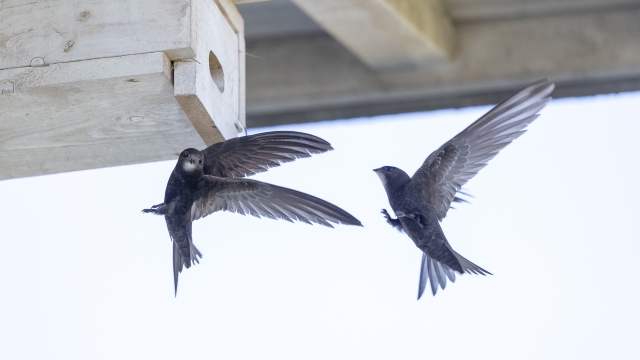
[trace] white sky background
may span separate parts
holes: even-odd
[[[458,205],[442,223],[446,234],[455,251],[495,274],[490,276],[463,275],[433,298],[427,290],[422,300],[416,301],[421,254],[410,239],[387,225],[379,211],[389,207],[382,185],[371,169],[394,164],[412,174],[431,152],[490,108],[483,107],[278,127],[315,134],[332,143],[335,151],[284,165],[254,178],[311,193],[346,209],[363,222],[364,228],[337,226],[333,229],[219,212],[194,223],[194,242],[204,255],[200,264],[181,273],[177,299],[173,295],[171,244],[163,218],[140,213],[141,209],[161,202],[174,161],[119,167],[0,182],[3,259],[0,263],[0,348],[4,359],[165,359],[208,358],[231,359],[569,359],[639,358],[637,342],[640,331],[640,295],[637,264],[640,251],[640,92],[614,96],[553,100],[528,132],[505,149],[465,187],[475,198],[472,204]],[[250,134],[271,129],[250,129]]]

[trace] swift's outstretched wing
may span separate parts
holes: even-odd
[[[525,132],[526,126],[536,119],[540,110],[546,105],[554,88],[554,84],[547,79],[533,83],[497,105],[483,116],[431,154],[413,176],[412,180],[420,184],[424,197],[434,206],[439,220],[443,219],[462,186],[474,176],[502,149]]]
[[[201,195],[193,204],[191,213],[193,221],[218,211],[229,211],[261,217],[286,220],[291,222],[295,220],[309,224],[315,223],[330,227],[332,223],[361,226],[360,221],[342,209],[326,201],[298,191],[250,179],[242,179],[222,178],[210,176],[204,176],[206,181],[201,191]]]
[[[318,137],[305,133],[286,131],[277,131],[256,134],[232,139],[214,144],[203,150],[204,160],[204,174],[220,177],[244,177],[265,171],[272,167],[276,167],[283,163],[290,162],[300,158],[309,157],[313,154],[319,154],[333,149],[329,143]]]

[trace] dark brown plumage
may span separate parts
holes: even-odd
[[[168,182],[163,203],[144,210],[142,212],[164,215],[169,233],[174,245],[173,252],[174,286],[177,293],[178,276],[184,266],[188,268],[203,256],[193,244],[191,225],[194,221],[218,211],[229,211],[261,217],[286,220],[291,222],[295,220],[310,224],[315,223],[330,227],[332,223],[362,226],[357,219],[345,211],[323,200],[301,192],[254,180],[242,178],[297,159],[332,150],[329,143],[312,135],[295,132],[269,132],[238,138],[215,144],[202,151],[187,149],[182,152]]]
[[[433,295],[435,295],[439,285],[443,290],[446,285],[446,279],[455,282],[455,273],[490,274],[489,272],[474,264],[454,251],[444,235],[439,223],[446,215],[453,202],[465,201],[456,196],[462,187],[502,149],[525,132],[526,126],[536,119],[540,110],[546,105],[555,85],[546,79],[531,84],[502,102],[431,154],[412,177],[400,169],[391,166],[387,166],[374,170],[380,178],[388,196],[389,202],[398,219],[391,218],[385,209],[381,211],[389,224],[404,231],[423,252],[418,298],[422,296],[429,278]]]

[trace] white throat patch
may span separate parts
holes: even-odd
[[[380,179],[384,186],[385,184],[386,186],[387,181],[386,177],[381,173],[380,172],[376,172],[376,173]]]
[[[197,164],[192,164],[188,161],[184,161],[182,167],[183,165],[183,169],[187,172],[191,172],[197,168]]]

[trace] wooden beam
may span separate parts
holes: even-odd
[[[259,2],[268,1],[270,0],[233,0],[233,3],[238,4],[245,4]]]
[[[525,1],[503,0],[484,0],[480,1],[458,0],[447,0],[446,3],[449,14],[455,19],[456,23],[517,19],[529,17],[538,17],[558,15],[564,15],[572,13],[580,13],[609,11],[613,9],[621,9],[633,7],[638,5],[638,0],[545,0]]]
[[[445,63],[414,71],[387,73],[372,72],[345,48],[327,35],[274,39],[249,42],[247,52],[261,58],[247,58],[249,96],[247,100],[248,126],[253,127],[295,122],[314,121],[476,105],[494,102],[526,83],[548,76],[557,83],[556,96],[580,96],[640,89],[640,6],[633,9],[592,13],[582,13],[494,22],[460,24],[457,29],[459,43],[455,58]]]
[[[436,61],[445,60],[453,55],[455,44],[455,32],[452,22],[440,0],[322,0],[291,0],[297,5],[326,31],[358,57],[363,63],[376,70],[392,70],[421,67]]]
[[[0,107],[2,114],[0,125],[0,179],[4,179],[153,161],[173,159],[186,147],[203,148],[205,144],[174,97],[171,62],[163,52],[63,63],[40,67],[30,67],[0,70],[0,79],[6,79],[13,84],[13,92],[0,95]]]

